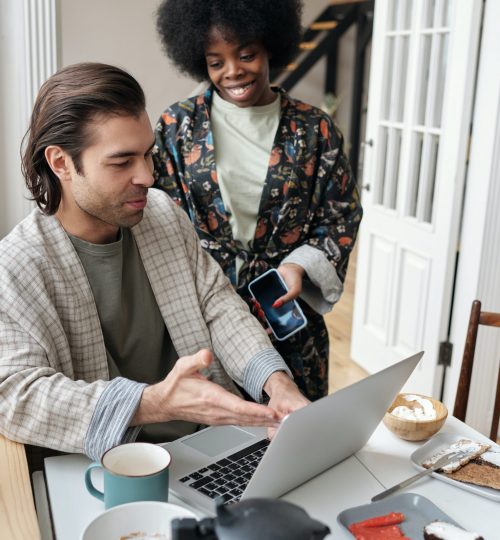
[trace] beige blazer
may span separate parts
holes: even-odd
[[[98,400],[110,383],[103,337],[93,296],[85,273],[76,252],[58,220],[35,210],[0,243],[0,432],[16,441],[72,452],[84,452],[86,435]],[[192,354],[202,348],[210,348],[217,357],[209,373],[211,379],[236,393],[232,379],[244,387],[250,359],[271,347],[268,337],[237,295],[215,261],[202,249],[188,217],[162,191],[150,190],[143,220],[132,229],[147,274],[176,351],[181,356]]]

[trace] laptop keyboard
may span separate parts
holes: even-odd
[[[212,464],[202,468],[180,479],[181,482],[209,497],[213,499],[222,495],[225,504],[237,502],[240,498],[269,444],[270,440],[264,439]]]

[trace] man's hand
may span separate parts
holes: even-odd
[[[130,426],[175,420],[181,420],[210,425],[230,424],[267,427],[275,425],[280,419],[280,415],[270,407],[246,401],[227,391],[220,386],[207,380],[199,371],[209,366],[213,359],[211,351],[204,349],[194,355],[180,358],[165,379],[159,383],[148,387],[144,390],[139,407]]]
[[[275,301],[272,307],[277,308],[281,307],[284,304],[298,297],[302,291],[302,282],[305,271],[303,267],[294,263],[286,263],[279,266],[277,269],[287,286],[288,292]]]
[[[303,407],[311,402],[301,393],[296,385],[285,372],[279,371],[272,374],[267,380],[264,386],[264,390],[270,398],[269,406],[279,414],[281,420],[288,414],[293,411]],[[268,433],[269,439],[273,437],[276,431],[276,427],[274,426],[268,429]]]

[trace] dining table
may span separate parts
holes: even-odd
[[[28,469],[24,445],[11,441],[0,434],[0,538],[12,540],[40,540],[40,533]]]
[[[75,454],[46,458],[44,473],[35,473],[33,479],[37,512],[35,513],[22,446],[2,438],[0,464],[1,484],[0,531],[8,531],[4,538],[55,540],[78,540],[86,527],[93,519],[105,511],[103,503],[87,493],[84,482],[84,473],[90,461],[85,455]],[[366,444],[356,453],[293,490],[283,495],[281,499],[297,504],[306,510],[310,516],[328,525],[331,531],[328,539],[353,539],[351,535],[336,518],[345,510],[369,504],[373,496],[416,473],[417,469],[410,456],[426,442],[411,442],[400,439],[381,422]],[[500,539],[500,499],[481,496],[463,487],[450,484],[430,475],[401,491],[425,498],[465,529],[478,532],[487,540]],[[487,442],[486,437],[454,417],[449,416],[439,436],[458,436]],[[168,501],[190,508],[184,502],[171,495]],[[198,517],[203,515],[196,510]]]

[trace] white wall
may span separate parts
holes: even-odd
[[[10,230],[27,212],[31,205],[27,201],[27,195],[20,170],[20,142],[26,130],[28,117],[25,104],[26,100],[24,78],[24,47],[23,36],[19,29],[23,27],[24,15],[22,3],[17,0],[1,1],[0,0],[0,238]]]
[[[168,105],[189,94],[197,84],[187,77],[178,74],[162,52],[160,43],[156,33],[154,15],[160,0],[87,0],[58,0],[59,14],[59,67],[83,61],[96,61],[116,65],[127,70],[140,82],[146,94],[148,112],[153,123]]]
[[[99,61],[117,65],[131,72],[144,88],[148,103],[148,112],[153,122],[168,105],[192,93],[198,85],[196,81],[179,74],[169,61],[161,49],[161,45],[156,32],[154,14],[160,0],[105,0],[86,0],[85,5],[79,0],[58,0],[59,14],[59,31],[60,67],[82,61]],[[295,87],[292,95],[316,105],[322,105],[325,65],[320,61],[309,73],[307,77]],[[329,4],[328,0],[308,0],[304,3],[303,24],[307,25]],[[349,59],[345,62],[346,76],[339,79],[346,80],[348,73],[352,71]],[[349,96],[345,90],[346,97],[345,102],[349,104]]]

